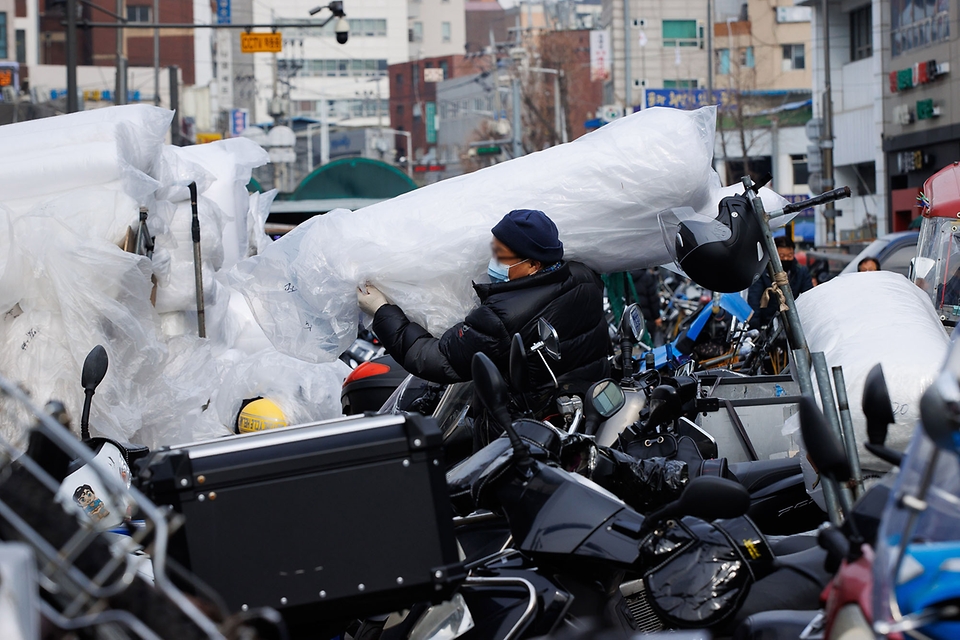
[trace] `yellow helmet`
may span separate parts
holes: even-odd
[[[248,403],[241,411],[238,418],[238,433],[252,433],[287,426],[287,421],[282,411],[273,401],[261,398]]]

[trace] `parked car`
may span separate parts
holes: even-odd
[[[877,259],[881,265],[881,269],[895,272],[907,277],[912,259],[916,257],[919,232],[915,231],[904,231],[885,235],[872,242],[847,264],[840,274],[857,272],[857,266],[862,259],[869,257]]]

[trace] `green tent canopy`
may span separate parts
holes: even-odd
[[[363,158],[344,158],[321,166],[305,177],[291,196],[289,200],[322,200],[360,198],[365,199],[388,199],[416,189],[416,185],[405,173],[390,165],[380,161]]]

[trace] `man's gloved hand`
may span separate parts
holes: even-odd
[[[369,315],[374,316],[379,308],[389,303],[387,299],[382,292],[372,285],[366,283],[365,287],[359,287],[357,293],[358,303],[361,311]]]

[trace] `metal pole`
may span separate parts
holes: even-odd
[[[856,440],[855,432],[853,427],[846,387],[842,367],[837,366],[832,368],[833,373],[841,424],[843,430],[844,442],[852,473],[856,486],[854,491],[855,497],[859,497],[863,491],[863,480]]]
[[[781,185],[780,180],[779,161],[780,157],[779,144],[779,132],[778,119],[774,116],[771,120],[771,173],[772,177],[771,186],[775,191]]]
[[[746,175],[741,181],[750,197],[754,215],[758,217],[763,234],[764,249],[770,260],[768,267],[773,282],[777,283],[779,274],[782,283],[778,287],[783,294],[787,308],[783,316],[786,326],[786,334],[792,350],[800,349],[809,352],[796,309],[796,303],[777,251],[761,199],[753,192],[754,182]],[[777,304],[778,300],[776,296],[771,296],[771,304]],[[804,375],[799,370],[797,375]],[[805,375],[809,375],[809,369]]]
[[[159,26],[154,27],[153,40],[154,76],[154,102],[155,106],[160,106],[160,72],[159,68],[160,64],[160,33]],[[154,0],[153,9],[153,17],[157,24],[159,24],[159,0]]]
[[[522,138],[521,107],[520,82],[518,77],[512,78],[513,102],[513,112],[512,116],[513,122],[513,140],[512,149],[514,159],[523,155]]]
[[[175,146],[181,146],[180,139],[180,120],[179,99],[178,66],[174,65],[169,67],[169,93],[170,109],[174,112],[171,124],[171,144]]]
[[[115,89],[115,97],[114,101],[115,105],[121,105],[126,104],[126,99],[125,66],[123,58],[123,31],[122,27],[118,27],[116,34],[116,55],[115,64],[116,68]],[[116,12],[118,16],[123,14],[123,0],[116,0]]]
[[[407,172],[408,176],[412,179],[413,175],[412,164],[412,132],[405,132],[406,141],[407,147]]]
[[[713,35],[714,25],[712,0],[707,0],[707,24],[706,33],[707,55],[707,104],[713,104],[714,66],[713,39]]]
[[[822,0],[822,28],[824,71],[823,117],[823,133],[820,144],[822,152],[823,176],[822,189],[828,191],[834,188],[833,143],[833,115],[829,28],[829,13],[828,6],[829,0]],[[836,227],[835,220],[836,212],[834,203],[830,202],[825,205],[824,212],[828,242],[836,242]]]
[[[632,107],[632,87],[633,81],[632,77],[631,44],[631,29],[629,0],[623,0],[624,28],[624,55],[625,107],[625,116],[630,114]]]
[[[812,398],[815,396],[809,372],[811,367],[808,353],[800,348],[793,351],[795,369],[798,373],[798,381],[802,395]],[[821,477],[821,481],[827,514],[832,524],[838,527],[842,525],[842,519],[838,494],[838,487],[828,479]],[[806,371],[806,376],[800,376],[799,371]],[[804,442],[804,446],[808,448],[813,444]]]
[[[566,142],[565,137],[561,132],[562,128],[560,89],[560,75],[558,71],[554,77],[554,100],[555,122],[555,135],[559,138],[561,142]]]
[[[307,125],[307,146],[308,168],[308,174],[313,172],[314,168],[313,147],[313,132],[314,124]]]
[[[825,357],[824,352],[813,352],[810,356],[817,380],[823,413],[835,436],[843,443],[844,439],[839,419],[828,368]],[[848,486],[839,486],[839,493],[840,501],[845,513],[849,514],[852,510],[853,500],[852,492]]]
[[[191,201],[192,217],[192,239],[194,247],[196,301],[198,317],[198,331],[199,337],[206,338],[205,325],[205,313],[203,291],[202,266],[200,236],[200,225],[198,211],[198,195],[196,182],[193,182],[188,185]]]
[[[327,101],[324,97],[321,101],[322,106],[321,117],[321,166],[330,163],[329,118],[329,106]]]
[[[67,21],[65,43],[66,48],[67,94],[67,113],[77,112],[79,108],[78,102],[77,71],[77,23],[76,18],[77,0],[66,0]]]

